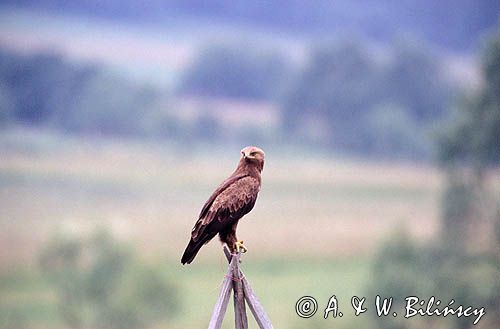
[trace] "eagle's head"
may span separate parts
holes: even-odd
[[[257,165],[260,170],[261,171],[262,171],[264,164],[265,154],[263,150],[258,147],[254,146],[247,146],[241,150],[242,158],[243,159],[248,163],[253,163]]]

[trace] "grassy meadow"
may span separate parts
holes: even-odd
[[[239,155],[239,147],[193,146],[192,150],[180,147],[124,141],[64,139],[44,133],[4,132],[0,139],[0,327],[14,324],[20,328],[65,328],[57,309],[56,297],[38,269],[38,255],[45,244],[56,234],[79,237],[99,228],[106,228],[119,240],[127,244],[148,263],[154,264],[175,284],[179,297],[176,315],[156,327],[161,328],[198,328],[207,325],[227,266],[219,242],[215,240],[203,248],[192,265],[182,266],[179,261],[200,208],[213,190],[235,168]],[[406,230],[419,239],[430,239],[438,229],[438,207],[441,178],[437,170],[424,166],[376,162],[370,163],[313,155],[300,150],[275,150],[262,145],[268,155],[263,174],[263,186],[255,209],[240,222],[238,234],[250,251],[243,257],[242,268],[277,328],[308,328],[312,326],[356,328],[368,323],[364,317],[353,318],[350,311],[350,297],[363,295],[366,284],[370,277],[370,263],[379,243],[397,231]],[[319,311],[312,319],[301,319],[294,312],[295,303],[302,295],[313,295],[319,302]],[[344,318],[322,320],[321,314],[332,294],[337,295]],[[223,328],[232,328],[232,304]]]

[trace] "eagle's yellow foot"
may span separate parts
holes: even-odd
[[[243,243],[244,243],[241,239],[240,241],[236,241],[235,244],[236,251],[239,252],[246,253],[248,249],[245,247]]]

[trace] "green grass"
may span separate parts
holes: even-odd
[[[30,269],[5,270],[0,276],[0,328],[22,328],[26,327],[30,328],[56,326],[60,326],[61,322],[57,314],[57,308],[51,287],[42,278],[36,270]]]
[[[324,323],[325,327],[337,326],[344,328],[361,324],[362,320],[355,319],[350,315],[350,298],[354,295],[362,295],[369,272],[369,263],[367,259],[306,259],[298,260],[272,259],[252,261],[250,257],[244,256],[242,267],[255,292],[266,309],[276,328],[307,328],[312,323]],[[18,270],[0,277],[0,317],[4,328],[20,326],[31,328],[60,328],[64,327],[57,308],[57,302],[53,295],[51,286],[45,282],[41,276],[30,271]],[[221,263],[204,263],[200,262],[184,267],[173,261],[162,266],[167,275],[176,285],[179,298],[179,311],[176,316],[163,324],[161,328],[204,328],[208,323],[226,271],[226,266],[221,258]],[[318,312],[313,318],[306,320],[299,318],[295,312],[295,303],[303,295],[311,295],[317,299],[319,306]],[[335,293],[346,316],[342,318],[323,320],[321,317],[328,300]],[[222,328],[233,328],[232,303],[231,302]]]

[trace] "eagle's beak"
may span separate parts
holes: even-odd
[[[249,154],[251,153],[246,152],[242,152],[244,160],[245,159],[254,159],[255,157],[251,155]]]

